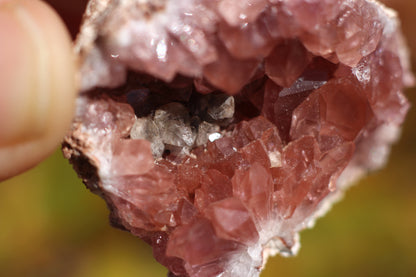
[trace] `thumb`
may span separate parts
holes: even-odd
[[[67,130],[72,118],[76,93],[75,70],[75,60],[72,50],[71,39],[63,23],[53,10],[43,2],[38,0],[0,0],[0,181],[15,175],[34,166],[54,151]]]

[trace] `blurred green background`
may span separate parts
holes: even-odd
[[[117,277],[166,276],[167,271],[154,260],[150,249],[147,245],[128,233],[111,228],[108,223],[108,212],[104,202],[85,188],[58,149],[54,155],[31,171],[0,184],[0,276],[21,277]],[[275,257],[269,260],[262,277],[277,276],[416,276],[416,109],[412,108],[408,116],[400,142],[394,146],[390,161],[384,170],[374,173],[349,190],[343,200],[339,203],[323,218],[318,220],[314,229],[304,231],[301,235],[302,248],[296,258]],[[416,24],[413,20],[416,15],[416,0],[385,0],[388,4],[399,9],[412,52],[416,54]],[[49,0],[64,18],[74,34],[86,1],[71,1]],[[416,89],[411,89],[406,92],[414,107],[416,103]],[[416,64],[413,57],[414,69]]]

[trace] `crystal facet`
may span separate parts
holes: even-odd
[[[105,199],[110,208],[112,225],[129,231],[152,245],[155,258],[169,269],[173,276],[258,276],[270,254],[294,255],[299,248],[298,232],[311,225],[317,217],[322,215],[347,187],[368,171],[377,169],[384,165],[392,143],[396,140],[409,105],[401,90],[413,83],[406,50],[395,13],[374,0],[233,0],[135,1],[91,0],[76,47],[81,59],[82,90],[79,97],[77,114],[70,132],[65,139],[63,150],[87,186]]]

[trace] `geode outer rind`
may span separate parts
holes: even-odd
[[[63,151],[88,187],[105,199],[111,211],[112,224],[140,237],[153,246],[155,258],[177,276],[258,276],[269,255],[292,255],[298,251],[298,232],[312,225],[317,216],[321,216],[347,187],[368,171],[382,167],[386,161],[391,144],[396,140],[409,105],[402,92],[403,87],[413,84],[407,52],[395,13],[374,1],[366,0],[246,0],[125,1],[97,0],[89,3],[76,48],[82,59],[81,70],[82,91],[78,99],[76,116],[70,133],[65,139]],[[127,95],[138,87],[155,94],[164,89],[181,97],[189,90],[202,94],[222,92],[236,97],[235,120],[221,130],[221,138],[196,147],[184,156],[161,158],[152,155],[151,141],[130,138],[130,132],[139,115]]]

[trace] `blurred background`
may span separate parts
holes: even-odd
[[[0,184],[0,276],[13,277],[119,277],[166,276],[167,271],[154,260],[150,249],[147,245],[128,233],[110,227],[108,223],[108,212],[104,202],[85,188],[59,150],[54,155],[31,171]],[[283,258],[279,256],[270,259],[262,276],[318,276],[416,276],[416,110],[413,106],[408,116],[400,142],[394,146],[389,163],[385,169],[374,173],[349,190],[341,201],[323,218],[318,220],[314,229],[304,231],[301,235],[302,248],[296,258]],[[387,5],[398,9],[411,50],[416,55],[416,0],[385,0]],[[77,32],[79,23],[86,1],[80,0],[49,0],[50,4],[54,6],[65,20],[73,35]],[[416,89],[408,89],[407,94],[411,102],[416,106]],[[413,55],[413,68],[416,68],[416,59]]]

